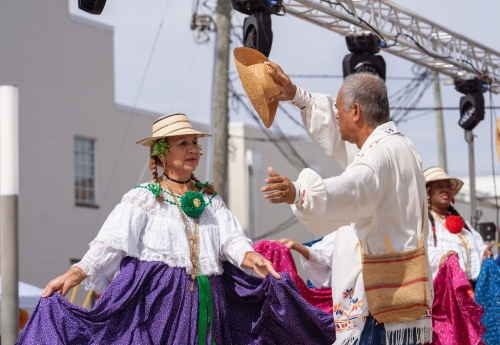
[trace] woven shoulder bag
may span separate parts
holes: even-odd
[[[427,258],[424,245],[424,233],[423,227],[418,247],[412,250],[394,253],[388,236],[384,237],[388,254],[376,255],[369,255],[364,252],[361,242],[359,242],[362,258],[362,268],[364,284],[369,311],[378,322],[384,323],[414,320],[423,316],[431,305],[431,299],[428,282]]]

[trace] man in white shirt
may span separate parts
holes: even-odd
[[[409,139],[399,132],[389,116],[389,105],[386,86],[382,79],[372,74],[359,73],[347,77],[339,92],[336,100],[327,95],[310,93],[295,86],[277,64],[268,62],[270,75],[282,84],[282,93],[269,101],[290,101],[300,109],[305,128],[313,141],[319,146],[345,171],[339,176],[323,179],[311,169],[304,169],[294,183],[271,168],[262,191],[268,193],[263,196],[272,203],[289,203],[296,216],[312,233],[323,236],[351,223],[364,252],[370,255],[402,252],[417,248],[420,239],[428,233],[427,205],[425,183],[422,173],[420,156]],[[332,269],[332,280],[339,282],[332,287],[337,344],[399,344],[408,345],[432,342],[432,325],[430,311],[416,320],[378,324],[370,314],[370,307],[366,305],[360,256],[355,239],[347,238],[345,247],[338,241]],[[432,297],[432,278],[428,267],[427,284]],[[336,261],[344,264],[336,266]]]

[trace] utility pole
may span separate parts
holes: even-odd
[[[19,306],[18,283],[19,279],[18,256],[18,206],[19,184],[19,126],[18,87],[9,85],[1,85],[0,90],[0,236],[1,258],[0,270],[1,278],[1,335],[3,344],[15,344],[19,334]]]
[[[226,191],[228,163],[228,102],[229,62],[231,2],[227,0],[218,0],[217,4],[216,13],[217,47],[217,52],[215,102],[214,147],[214,164],[213,175],[214,186],[222,198],[227,199]]]
[[[477,228],[478,217],[477,216],[477,203],[476,199],[475,176],[475,163],[474,140],[474,135],[472,130],[465,130],[465,140],[467,141],[469,149],[469,172],[470,194],[471,216],[472,227]]]
[[[441,94],[439,80],[439,75],[437,71],[432,71],[434,90],[434,96],[436,111],[436,124],[438,145],[439,165],[442,168],[447,172],[446,148],[445,139],[445,135],[443,119],[443,115],[441,98]]]

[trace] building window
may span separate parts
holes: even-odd
[[[79,137],[75,137],[74,142],[75,168],[75,201],[77,205],[85,206],[86,205],[96,205],[95,188],[95,144],[94,140]]]

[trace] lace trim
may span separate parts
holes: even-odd
[[[110,283],[110,280],[106,279],[104,276],[97,274],[93,266],[89,263],[85,261],[81,261],[78,263],[71,266],[76,266],[82,270],[88,276],[81,283],[84,287],[86,291],[93,290],[98,293],[102,293]]]
[[[192,269],[192,265],[188,254],[173,254],[171,253],[165,254],[146,252],[135,258],[146,262],[157,261],[162,262],[171,267],[181,267],[186,268],[187,273],[191,273]],[[223,269],[216,259],[210,258],[200,260],[199,265],[198,275],[210,275],[215,274],[219,275],[223,273]]]
[[[167,203],[159,204],[155,200],[153,204],[147,200],[134,196],[125,195],[122,199],[122,202],[128,203],[136,206],[142,209],[150,215],[169,219],[169,221],[174,220],[184,224],[177,208],[173,207]],[[208,225],[217,226],[218,222],[213,211],[207,206],[204,212],[200,218],[200,225],[204,226]],[[188,216],[190,223],[194,224],[194,221]]]

